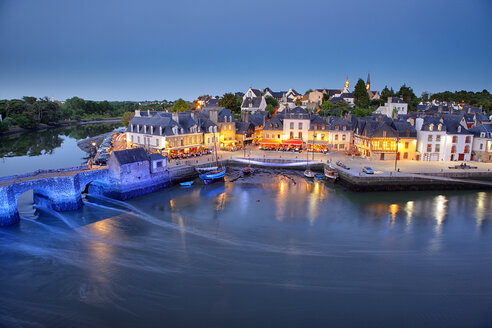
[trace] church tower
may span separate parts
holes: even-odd
[[[347,76],[344,88],[344,92],[348,92],[349,84],[348,76]]]
[[[366,90],[368,90],[369,92],[370,88],[370,76],[368,72],[368,75],[366,85]]]

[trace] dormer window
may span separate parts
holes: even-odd
[[[162,126],[160,126],[159,128],[160,132],[161,137],[162,135]]]
[[[442,127],[442,124],[439,124],[438,127],[438,131],[441,131]]]
[[[458,126],[457,132],[460,133],[461,131],[461,126]]]
[[[433,131],[434,126],[435,125],[431,124],[429,126],[429,131]]]
[[[335,129],[338,130],[339,130],[340,127],[339,124],[336,124]]]
[[[318,128],[317,124],[314,124],[314,130],[317,130]]]
[[[137,133],[141,132],[140,131],[140,127],[141,126],[137,125]]]
[[[386,137],[387,135],[387,131],[383,131],[383,137]]]
[[[344,123],[343,127],[343,131],[346,131],[346,125]]]
[[[486,134],[485,132],[481,132],[480,135],[480,137],[484,138]]]
[[[324,124],[322,124],[322,130],[325,130],[326,129],[326,125]]]
[[[131,132],[134,132],[134,126],[135,125],[131,124]]]

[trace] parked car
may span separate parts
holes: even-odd
[[[370,167],[366,166],[364,167],[363,168],[363,172],[367,174],[374,174],[374,170]]]

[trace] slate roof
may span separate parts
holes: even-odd
[[[317,130],[321,130],[322,126],[325,125],[325,129],[327,129],[329,127],[329,123],[326,119],[325,117],[322,117],[316,114],[311,116],[310,127],[310,129],[314,130],[314,126],[316,123],[317,127]]]
[[[330,116],[329,119],[330,126],[329,127],[330,130],[343,130],[343,126],[345,125],[346,126],[346,130],[351,130],[353,125],[346,120],[340,117],[336,116]]]
[[[492,138],[492,124],[481,124],[483,125],[479,125],[468,130],[470,132],[476,137],[482,137],[479,135],[483,132],[487,133],[485,135],[486,138]]]
[[[215,98],[210,98],[212,99],[207,100],[204,106],[204,108],[211,107],[217,107],[218,105],[218,103],[219,99]]]
[[[256,89],[251,89],[253,93],[256,97],[260,97],[262,96],[262,92],[260,90]]]
[[[406,103],[403,100],[398,97],[390,97],[389,102],[392,103]]]
[[[281,114],[277,114],[277,115],[265,123],[264,130],[283,130],[283,122],[284,116]]]
[[[242,135],[247,134],[249,129],[254,129],[254,128],[253,124],[246,122],[237,122],[235,126],[236,126],[236,134],[238,134]]]
[[[341,93],[340,97],[343,98],[354,98],[354,97],[353,93],[349,92],[343,92],[345,93]]]
[[[249,117],[249,121],[256,127],[261,126],[263,126],[264,122],[264,117],[268,115],[268,112],[263,111],[259,111],[255,113],[250,115]]]
[[[408,122],[406,121],[402,121],[396,120],[394,121],[393,122],[393,126],[396,130],[399,137],[402,138],[416,138],[417,136],[417,132],[415,128]]]
[[[146,151],[142,148],[135,148],[133,149],[129,149],[118,151],[113,151],[110,156],[114,156],[118,163],[121,165],[145,161],[148,161],[148,157]]]
[[[131,118],[127,131],[131,131],[131,125],[133,124],[134,128],[133,132],[137,134],[137,125],[141,126],[140,127],[140,133],[144,133],[144,126],[147,126],[147,134],[151,134],[151,126],[153,126],[153,135],[160,135],[160,129],[162,126],[162,135],[174,135],[172,129],[174,126],[178,126],[178,134],[180,130],[180,127],[178,123],[171,119],[171,117],[165,117],[158,115],[159,116],[147,117],[135,117]]]
[[[244,99],[242,104],[241,107],[241,108],[259,108],[260,105],[262,101],[262,97],[261,96],[259,97],[248,97]],[[251,107],[250,106],[251,103]]]
[[[159,153],[153,153],[148,156],[148,157],[150,160],[151,161],[166,159],[166,157],[165,157]]]
[[[303,108],[299,106],[289,110],[285,113],[285,119],[310,119],[309,113]]]
[[[204,118],[210,119],[210,110],[215,108],[218,112],[218,122],[224,123],[224,122],[230,122],[230,117],[233,123],[234,121],[235,123],[235,119],[231,112],[227,109],[223,107],[217,107],[213,108],[205,108],[199,112],[206,117]],[[227,117],[227,121],[226,121],[226,117]]]
[[[397,130],[391,124],[386,121],[379,121],[368,119],[359,119],[356,129],[359,128],[358,134],[366,137],[373,138],[397,138],[398,134]],[[386,130],[386,135],[383,134]]]
[[[423,124],[421,130],[424,131],[430,131],[430,125],[433,124],[433,131],[438,131],[437,128],[440,125],[438,124],[442,124],[441,131],[446,131],[446,126],[445,124],[441,122],[440,118],[436,117],[426,117],[424,118],[423,119]]]
[[[472,133],[462,126],[458,120],[452,119],[444,119],[444,123],[446,126],[446,130],[447,134],[451,134],[455,135],[456,134],[467,135],[471,135]]]

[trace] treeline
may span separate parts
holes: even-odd
[[[0,113],[3,120],[0,123],[0,132],[6,131],[10,128],[16,126],[27,129],[34,129],[41,124],[53,125],[69,121],[94,120],[108,118],[121,117],[126,112],[133,112],[135,109],[150,110],[163,110],[172,106],[173,103],[165,101],[159,102],[151,102],[141,105],[137,102],[125,101],[93,101],[75,97],[68,99],[63,103],[57,102],[51,102],[48,98],[24,97],[22,99],[0,100]]]
[[[425,92],[421,95],[423,100],[431,100],[448,101],[453,101],[457,103],[465,103],[470,105],[479,107],[482,106],[483,110],[488,112],[492,112],[492,95],[485,89],[480,92],[466,91],[464,90],[452,92],[448,91],[432,94]]]

